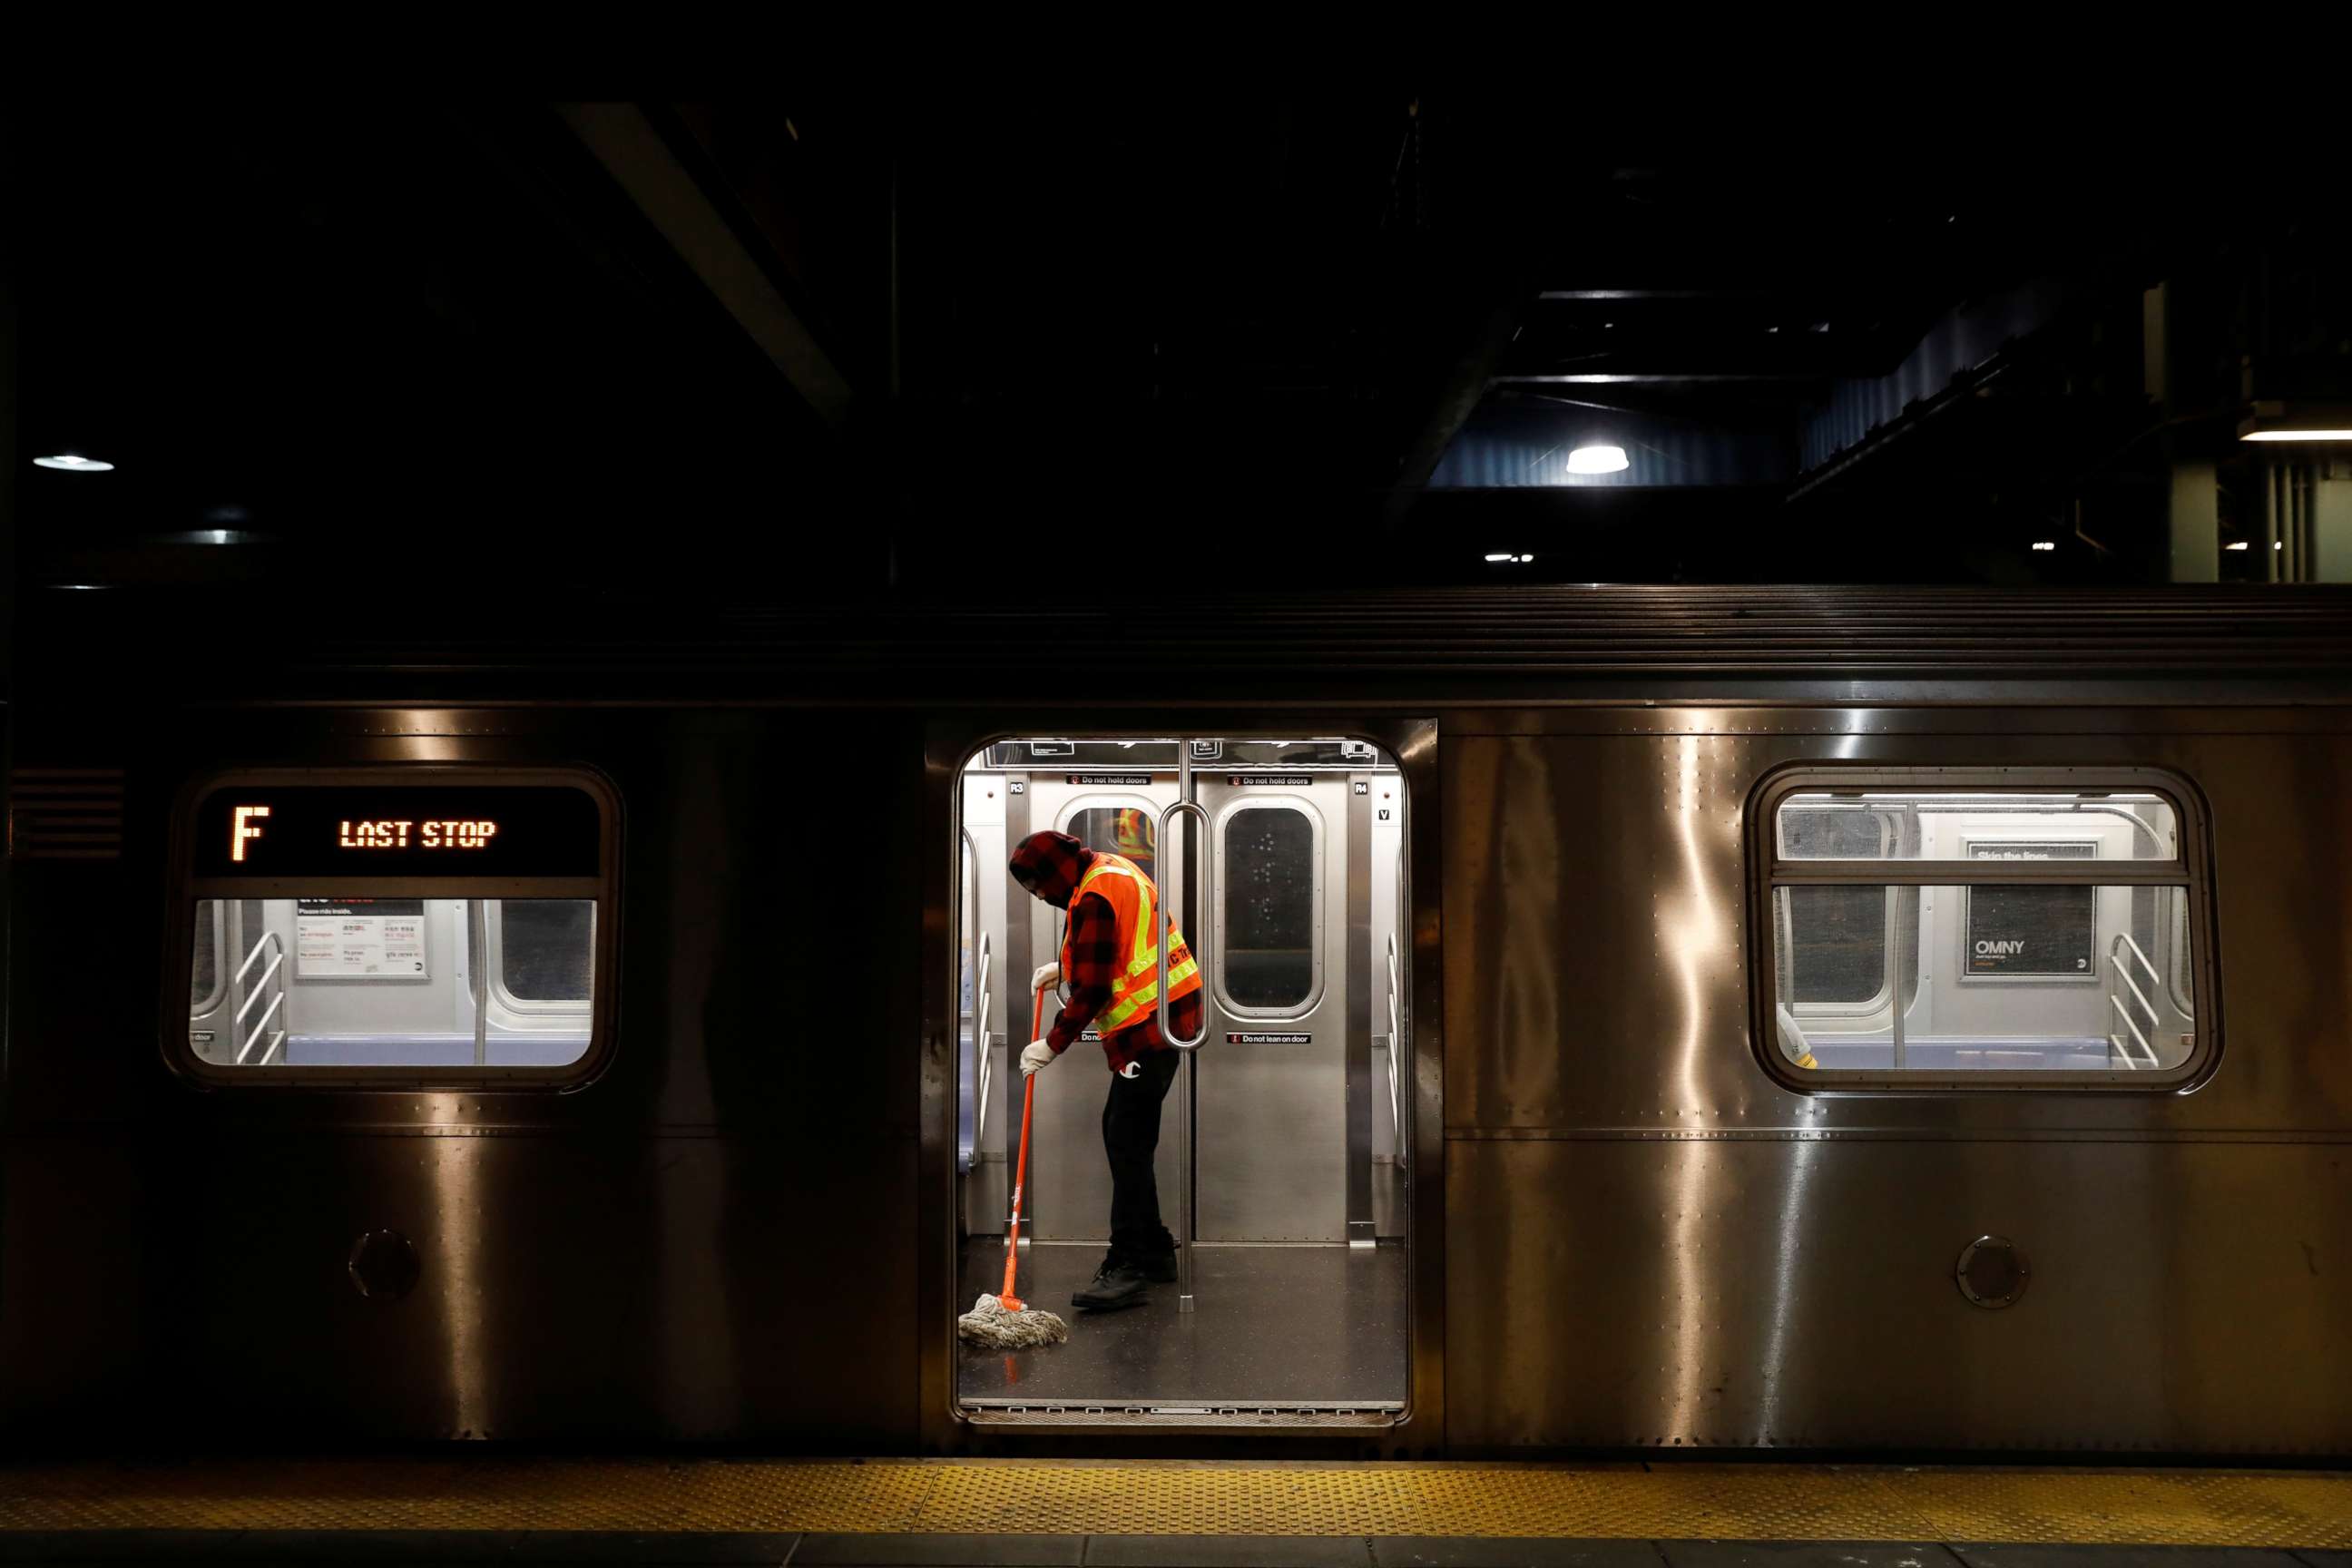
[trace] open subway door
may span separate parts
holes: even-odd
[[[1066,913],[1031,894],[1006,871],[1007,857],[1029,835],[1050,829],[1132,864],[1152,880],[1200,968],[1196,1004],[1147,1009],[1172,1059],[1153,1166],[1160,1217],[1180,1240],[1175,1266],[1132,1306],[1093,1311],[1071,1304],[1107,1260],[1113,1194],[1106,1122],[1115,1079],[1095,1028],[1039,1073],[1021,1247],[1024,1299],[1069,1320],[1068,1342],[1008,1354],[964,1351],[957,1397],[968,1419],[999,1425],[1386,1424],[1405,1408],[1408,1363],[1407,1075],[1403,782],[1393,760],[1366,741],[1186,737],[1000,742],[971,758],[961,774],[963,1038],[961,1103],[961,1310],[1002,1272],[1009,1153],[1017,1143],[1031,973],[1060,956]],[[1046,1007],[1047,1026],[1072,996],[1066,976]],[[1140,961],[1156,986],[1162,970],[1156,941]]]

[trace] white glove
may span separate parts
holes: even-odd
[[[1055,1054],[1046,1040],[1039,1039],[1025,1047],[1020,1057],[1020,1066],[1024,1078],[1034,1073],[1055,1060]]]
[[[1061,977],[1058,963],[1050,963],[1038,968],[1033,976],[1031,990],[1032,994],[1050,984],[1056,984]]]

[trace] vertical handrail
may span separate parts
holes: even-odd
[[[992,1001],[992,957],[989,934],[980,933],[976,973],[973,1032],[975,1057],[975,1103],[972,1157],[976,1165],[982,1154],[991,1082],[991,1041],[988,1022]]]
[[[976,1164],[980,1156],[985,1122],[987,1095],[990,1085],[988,1018],[992,981],[992,954],[988,933],[977,931],[974,983],[973,1036],[975,1057],[974,1081],[975,1106],[972,1158]],[[958,827],[969,872],[958,879],[965,895],[958,911],[961,921],[966,909],[973,924],[978,925],[980,858],[976,839],[968,826]]]
[[[2159,986],[2163,981],[2160,973],[2128,931],[2119,931],[2110,949],[2110,961],[2120,965],[2119,951],[2127,951],[2136,958],[2152,984]]]
[[[2160,1066],[2160,1060],[2151,1044],[2117,997],[2111,993],[2109,998],[2111,1006],[2147,1058],[2146,1066]],[[2112,1048],[2117,1053],[2118,1058],[2128,1069],[2137,1070],[2144,1064],[2135,1060],[2123,1045],[2121,1037],[2111,1028],[2107,1037]]]
[[[1195,1309],[1192,1273],[1195,1172],[1192,1107],[1196,1075],[1194,1054],[1209,1037],[1208,988],[1203,976],[1200,1026],[1194,1038],[1181,1041],[1173,1032],[1170,989],[1170,935],[1181,900],[1171,895],[1166,871],[1172,863],[1181,865],[1188,879],[1194,869],[1181,852],[1171,858],[1169,827],[1178,816],[1192,815],[1201,824],[1201,910],[1203,922],[1210,922],[1214,893],[1214,848],[1209,815],[1192,797],[1194,790],[1191,739],[1177,739],[1179,798],[1160,813],[1154,831],[1161,875],[1157,918],[1156,1020],[1163,1041],[1180,1053],[1178,1140],[1183,1157],[1178,1253],[1179,1312],[1187,1314]],[[1205,946],[1192,955],[1197,966],[1212,962]]]
[[[486,902],[480,898],[467,899],[470,985],[474,1007],[475,1066],[488,1066],[488,951]]]
[[[1391,931],[1387,937],[1385,958],[1387,975],[1386,1006],[1391,1027],[1388,1037],[1388,1058],[1386,1072],[1392,1117],[1394,1164],[1401,1170],[1407,1168],[1406,1136],[1402,1124],[1400,1071],[1402,1036],[1400,999],[1401,990],[1401,973],[1396,935]]]
[[[1179,815],[1189,815],[1200,822],[1202,833],[1201,861],[1202,910],[1204,921],[1212,919],[1210,911],[1214,894],[1213,846],[1210,844],[1211,822],[1205,808],[1191,800],[1180,800],[1162,810],[1158,820],[1156,843],[1161,847],[1158,934],[1156,1017],[1162,1038],[1171,1047],[1181,1051],[1194,1051],[1206,1041],[1208,1031],[1207,1009],[1203,1006],[1199,1029],[1191,1040],[1179,1039],[1173,1031],[1169,990],[1170,939],[1174,919],[1172,911],[1181,901],[1171,896],[1165,873],[1170,861],[1166,850],[1170,825]],[[1193,953],[1196,965],[1202,961],[1200,951]],[[1189,878],[1192,868],[1187,865],[1184,874]]]
[[[266,952],[271,953],[270,960],[234,1016],[233,1026],[241,1026],[256,1003],[268,994],[272,977],[278,979],[275,995],[236,1052],[233,1065],[247,1065],[255,1047],[286,1003],[286,983],[281,972],[285,957],[283,941],[275,931],[264,931],[234,975],[232,984],[242,986],[247,974]],[[286,1036],[282,1026],[272,1035],[255,1065],[266,1065]]]
[[[275,996],[240,1047],[236,1059],[236,1065],[245,1065],[255,1045],[278,1013],[285,999],[285,992],[281,989]],[[264,1052],[259,1065],[264,1065],[283,1037],[285,1031],[279,1030],[271,1039],[268,1049]],[[262,993],[256,991],[257,997]]]
[[[256,1002],[265,994],[269,982],[282,965],[284,955],[280,942],[278,951],[235,1016],[235,1023],[241,1025]],[[255,948],[256,957],[269,944],[279,942],[275,932],[268,932]],[[246,969],[241,967],[237,978],[242,981]]]
[[[235,982],[241,984],[254,963],[270,944],[278,941],[276,931],[265,931],[262,936],[255,944],[233,978]],[[282,957],[282,942],[279,945]]]
[[[2111,984],[2107,993],[2111,1007],[2146,1055],[2146,1067],[2161,1067],[2161,1058],[2150,1041],[2149,1033],[2162,1029],[2162,1015],[2137,984],[2122,955],[2126,952],[2136,959],[2152,984],[2161,988],[2161,975],[2128,931],[2119,931],[2110,945],[2107,963],[2114,975],[2146,1012],[2147,1030],[2144,1030]],[[2128,1066],[2136,1069],[2143,1064],[2134,1061],[2118,1034],[2111,1028],[2107,1035],[2111,1047]]]
[[[1907,912],[1904,907],[1918,898],[1917,890],[1889,887],[1885,895],[1888,906],[1885,931],[1886,984],[1890,1004],[1890,1034],[1892,1067],[1899,1072],[1908,1068],[1904,990],[1905,970],[1900,961],[1904,945],[1901,940],[1906,911],[1912,915],[1911,929],[1916,930],[1916,905]],[[1916,956],[1910,969],[1916,973]]]

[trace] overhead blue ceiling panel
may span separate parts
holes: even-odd
[[[1639,488],[1786,483],[1796,473],[1794,431],[1768,425],[1731,425],[1572,407],[1532,400],[1507,401],[1489,398],[1473,416],[1448,448],[1429,481],[1431,488]],[[1569,454],[1579,447],[1596,444],[1620,446],[1630,461],[1626,469],[1608,474],[1573,474],[1568,471]]]

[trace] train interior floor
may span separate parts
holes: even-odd
[[[2352,1568],[2352,1472],[1687,1463],[1601,1465],[1025,1460],[538,1459],[455,1449],[403,1458],[98,1463],[0,1468],[0,1562],[756,1563],[806,1565],[1122,1565],[1130,1568]]]
[[[1143,1305],[1108,1312],[1081,1312],[1070,1307],[1070,1294],[1092,1277],[1105,1252],[1100,1245],[1040,1244],[1024,1248],[1018,1289],[1024,1301],[1061,1316],[1071,1331],[1066,1342],[1012,1352],[962,1347],[960,1394],[967,1405],[1306,1406],[1376,1410],[1402,1406],[1407,1394],[1407,1258],[1400,1245],[1366,1247],[1200,1245],[1194,1249],[1194,1310],[1180,1312],[1177,1285],[1156,1284]],[[963,1247],[959,1310],[1003,1285],[1002,1237],[975,1237]]]

